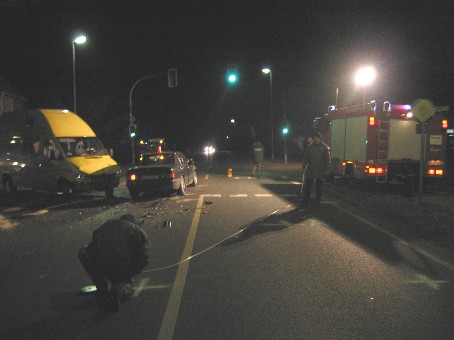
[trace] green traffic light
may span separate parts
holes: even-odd
[[[288,134],[289,130],[288,128],[283,128],[282,132],[284,133],[282,134]]]
[[[233,84],[237,82],[238,78],[236,74],[229,74],[227,78],[228,82],[231,84]]]

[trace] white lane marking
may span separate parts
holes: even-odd
[[[241,197],[246,197],[249,195],[245,194],[230,194],[229,197],[234,197],[232,198]]]
[[[256,197],[272,197],[272,194],[255,194]]]
[[[165,340],[172,339],[179,310],[190,261],[183,261],[191,256],[197,230],[198,227],[205,196],[200,194],[197,204],[191,226],[181,258],[181,262],[179,266],[169,299],[158,336],[157,340]]]
[[[301,182],[291,181],[290,182],[292,184],[299,185],[303,184]]]
[[[454,265],[444,260],[439,258],[423,249],[411,244],[403,239],[392,233],[371,222],[366,219],[359,216],[341,207],[337,204],[333,204],[336,208],[366,224],[372,228],[382,233],[403,244],[414,251],[433,261],[446,268],[453,272],[454,272]]]
[[[26,213],[22,215],[24,216],[36,216],[44,214],[50,212],[46,209],[41,209],[43,210],[34,211],[36,212]]]
[[[134,292],[133,296],[135,297],[138,297],[141,293],[142,291],[152,289],[160,289],[169,288],[172,286],[168,285],[153,285],[151,286],[147,285],[149,280],[149,278],[145,278],[141,280],[138,287],[134,288]]]
[[[443,280],[434,280],[424,275],[420,274],[418,274],[416,279],[412,280],[405,280],[406,283],[413,284],[421,284],[426,286],[435,290],[437,290],[440,288],[440,284],[449,283],[449,281]]]
[[[221,194],[204,194],[206,195],[202,195],[205,197],[221,197]]]
[[[209,176],[209,174],[206,174],[205,176],[205,180],[208,180]]]

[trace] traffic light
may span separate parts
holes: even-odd
[[[229,64],[227,70],[226,79],[228,84],[233,85],[237,83],[239,78],[238,67],[236,64]]]
[[[130,124],[129,127],[129,134],[131,139],[135,138],[137,134],[136,130],[137,128],[136,124]]]
[[[284,122],[283,120],[282,127],[282,134],[285,135],[283,136],[288,135],[289,131],[288,121],[286,119]]]

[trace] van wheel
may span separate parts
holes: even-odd
[[[105,194],[106,198],[111,199],[115,198],[114,193],[114,188],[112,187],[110,187],[105,189]]]
[[[4,183],[4,188],[5,190],[9,195],[14,194],[17,190],[17,188],[13,183],[12,179],[9,177],[7,177],[5,182]]]
[[[184,177],[181,177],[181,179],[180,186],[178,190],[178,194],[181,196],[185,196],[186,192],[185,191],[185,186],[186,188],[185,184]]]

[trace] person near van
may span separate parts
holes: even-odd
[[[315,180],[315,186],[316,204],[320,203],[323,189],[323,179],[329,170],[330,162],[330,154],[329,147],[322,141],[320,133],[317,132],[312,135],[312,142],[307,147],[304,153],[302,161],[303,178],[303,205],[309,205],[312,186]]]
[[[79,250],[79,259],[96,287],[97,299],[99,307],[104,312],[119,312],[119,302],[131,296],[133,290],[132,281],[132,277],[140,273],[149,262],[150,245],[148,236],[134,216],[127,214],[117,219],[113,219],[106,222],[93,232],[92,239],[89,245]]]
[[[253,147],[252,162],[253,162],[252,171],[251,177],[255,177],[257,172],[257,178],[260,178],[262,169],[262,166],[264,158],[264,148],[261,142],[262,141],[257,140],[253,143]]]

